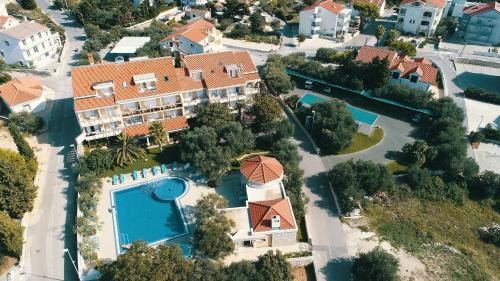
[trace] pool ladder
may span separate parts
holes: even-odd
[[[147,184],[142,186],[139,188],[142,193],[146,195],[151,195],[157,187],[157,186],[156,182],[155,184],[151,183],[147,183]]]

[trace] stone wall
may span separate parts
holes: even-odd
[[[272,234],[272,246],[275,247],[280,246],[293,245],[296,241],[297,232],[296,230],[294,231],[289,231],[277,232]]]

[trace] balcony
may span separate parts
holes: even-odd
[[[312,26],[311,29],[313,31],[319,31],[320,30],[320,26]]]
[[[318,23],[322,21],[322,18],[318,16],[314,15],[311,16],[313,22],[316,23]]]
[[[115,128],[110,128],[106,130],[102,130],[98,132],[94,132],[89,134],[86,134],[85,139],[86,140],[93,140],[105,138],[114,136],[119,135],[124,128],[124,126],[119,126]]]
[[[97,125],[108,123],[111,123],[121,121],[121,116],[113,116],[109,117],[105,117],[87,118],[89,119],[82,118],[80,119],[80,123],[82,127],[85,127]]]

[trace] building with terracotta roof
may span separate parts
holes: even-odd
[[[200,9],[192,8],[188,8],[185,10],[186,16],[187,18],[192,20],[193,19],[199,19],[197,18],[205,19],[209,19],[211,18],[211,14],[209,10],[207,9]]]
[[[34,22],[21,22],[10,27],[0,30],[0,58],[4,59],[6,63],[37,68],[40,68],[57,59],[57,55],[61,44],[58,33],[52,33],[48,27]]]
[[[167,48],[175,54],[187,55],[207,53],[220,51],[222,47],[222,33],[218,30],[217,30],[213,24],[203,19],[199,18],[191,21],[187,24],[175,30],[169,35],[160,41],[160,46]]]
[[[401,84],[412,88],[416,88],[434,92],[439,91],[436,89],[438,69],[433,66],[431,61],[425,58],[419,58],[411,59],[407,56],[400,56],[394,51],[386,48],[366,46],[363,46],[359,51],[355,61],[370,63],[376,58],[381,60],[386,59],[389,61],[389,69],[391,72],[389,82],[391,84]]]
[[[459,21],[458,30],[457,35],[468,43],[483,45],[494,45],[500,43],[500,3],[496,2],[491,2],[489,3],[480,3],[463,9],[463,14]]]
[[[173,57],[166,57],[140,60],[121,63],[98,64],[74,68],[72,72],[72,83],[75,113],[83,133],[81,140],[93,140],[118,135],[123,131],[136,136],[147,136],[147,127],[150,122],[161,121],[170,134],[187,128],[187,119],[195,116],[199,108],[210,102],[222,103],[235,110],[238,102],[251,101],[259,91],[260,79],[253,61],[247,51],[229,51],[224,52],[184,56],[181,61],[181,67],[175,67]]]
[[[328,39],[333,39],[342,36],[347,33],[351,16],[352,9],[341,3],[338,3],[331,0],[326,0],[317,2],[305,8],[300,12],[299,29],[299,33],[311,38],[315,38],[320,37]]]
[[[363,5],[372,4],[376,6],[377,6],[379,12],[379,16],[383,16],[384,10],[385,10],[386,2],[385,0],[353,0],[353,4],[356,5]]]
[[[26,111],[36,113],[44,110],[46,103],[46,95],[45,90],[39,80],[33,77],[27,76],[13,79],[0,86],[0,101],[1,99],[0,107],[5,106],[9,112],[17,112]]]
[[[445,0],[404,0],[400,3],[398,18],[396,22],[396,28],[403,32],[418,35],[430,36],[434,34],[437,26],[444,12],[447,1]]]
[[[287,196],[282,182],[283,176],[283,167],[275,158],[264,156],[254,156],[245,160],[242,164],[240,169],[241,177],[241,186],[245,189],[247,201],[244,207],[228,208],[220,210],[224,215],[233,220],[236,224],[231,231],[230,235],[233,240],[238,246],[252,247],[272,247],[296,244],[297,226],[289,198]]]
[[[10,28],[20,23],[17,19],[11,16],[0,16],[0,30],[1,30],[5,29]]]

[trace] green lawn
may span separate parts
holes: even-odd
[[[386,166],[393,174],[397,174],[406,171],[408,167],[396,161],[392,161],[388,163],[387,162]]]
[[[350,146],[338,152],[337,155],[348,154],[361,151],[371,147],[375,145],[381,141],[384,135],[384,133],[383,129],[379,128],[375,128],[371,135],[369,136],[366,135],[361,133],[355,133],[353,137],[352,142]]]
[[[123,166],[123,167],[116,165],[111,169],[101,175],[101,177],[108,177],[114,175],[130,173],[134,170],[140,170],[144,168],[149,168],[163,164],[169,164],[175,161],[180,161],[180,153],[177,145],[173,144],[171,145],[163,146],[163,150],[160,154],[160,148],[153,148],[148,150],[145,159],[140,159],[132,163]]]
[[[370,225],[379,235],[390,242],[394,247],[403,247],[416,256],[426,265],[430,280],[460,281],[471,280],[487,280],[500,276],[500,252],[495,245],[482,242],[478,236],[478,228],[500,221],[500,215],[490,207],[467,199],[463,205],[456,205],[450,202],[436,201],[425,201],[413,198],[400,200],[393,199],[390,203],[383,206],[370,203],[364,213],[368,217]],[[452,251],[444,247],[429,246],[435,243],[451,247],[456,250]]]

